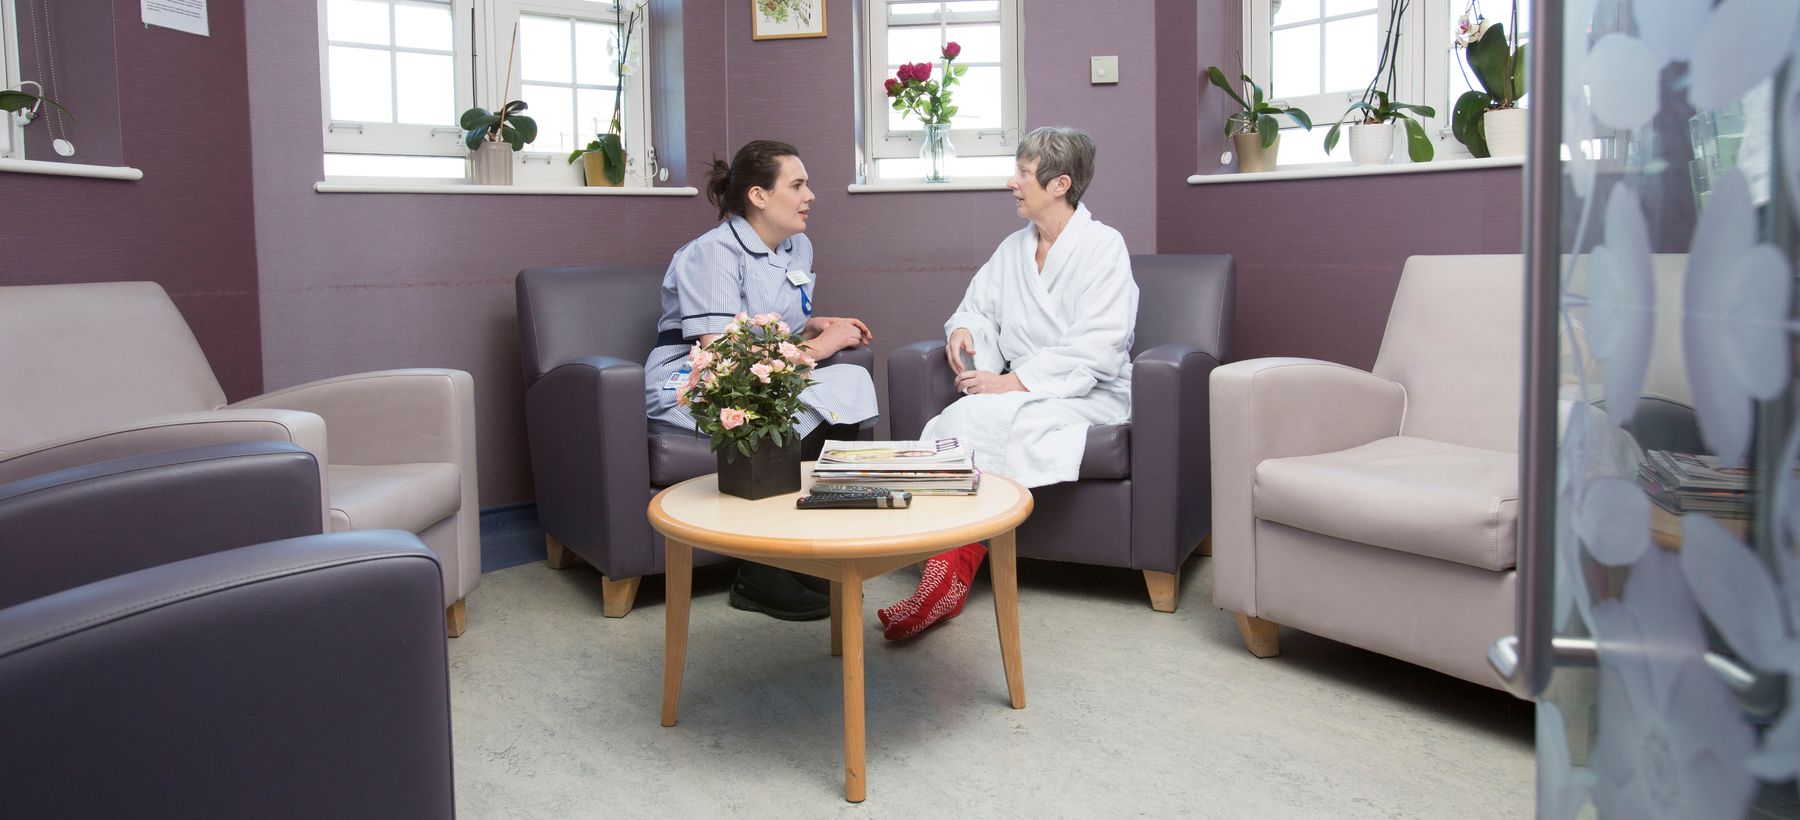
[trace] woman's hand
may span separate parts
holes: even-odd
[[[965,356],[972,363],[974,355],[974,350],[971,332],[965,328],[957,328],[948,339],[945,350],[953,374],[960,376],[965,370],[964,360]]]
[[[854,319],[827,319],[823,327],[806,342],[805,346],[809,354],[818,359],[826,358],[842,350],[855,348],[865,344],[867,339],[872,338],[863,323]]]
[[[1017,375],[1012,373],[1001,375],[986,371],[968,369],[956,376],[955,382],[958,389],[965,394],[981,394],[1015,392],[1029,392]]]
[[[812,339],[817,337],[833,324],[847,323],[854,327],[858,333],[859,339],[859,344],[864,346],[872,344],[872,333],[866,325],[859,319],[847,317],[813,317],[808,319],[802,331],[803,338]]]

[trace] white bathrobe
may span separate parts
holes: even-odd
[[[1028,392],[965,395],[925,425],[923,439],[956,436],[974,450],[978,467],[1033,487],[1077,479],[1089,425],[1121,423],[1130,418],[1130,357],[1138,300],[1127,249],[1119,232],[1093,219],[1085,205],[1080,205],[1050,250],[1041,274],[1035,266],[1037,231],[1031,224],[1008,237],[973,278],[960,305],[945,325],[946,338],[960,327],[973,335],[976,370],[1016,373]]]

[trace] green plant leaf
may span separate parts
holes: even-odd
[[[503,110],[507,117],[511,117],[519,112],[525,111],[528,107],[526,102],[522,100],[515,100],[505,104]]]
[[[1309,115],[1305,111],[1295,108],[1287,108],[1282,111],[1298,124],[1304,130],[1310,131],[1313,125]]]
[[[1428,162],[1433,159],[1435,151],[1433,143],[1419,122],[1409,117],[1401,117],[1405,128],[1409,156],[1414,163]]]
[[[1479,82],[1492,98],[1505,100],[1508,48],[1503,24],[1495,23],[1486,31],[1481,39],[1469,45],[1466,50],[1468,62]]]
[[[506,124],[515,130],[523,143],[532,143],[538,135],[538,126],[533,118],[522,115],[508,117]]]
[[[476,151],[480,149],[482,141],[487,133],[487,128],[479,128],[468,131],[465,135],[464,141],[467,148],[471,151]]]
[[[480,107],[475,107],[463,112],[459,119],[459,126],[466,130],[472,130],[489,126],[498,119],[496,115]]]
[[[1257,118],[1257,131],[1259,135],[1259,142],[1264,149],[1272,146],[1279,134],[1279,124],[1273,115],[1265,114]]]
[[[605,174],[608,181],[614,185],[622,184],[625,172],[625,159],[622,145],[617,138],[604,142],[601,149],[606,159],[607,165],[605,169]]]
[[[1514,62],[1513,87],[1514,95],[1511,101],[1515,102],[1528,93],[1528,81],[1527,69],[1529,62],[1527,58],[1527,50],[1528,44],[1520,44],[1517,49]]]
[[[1209,66],[1206,71],[1207,77],[1212,84],[1223,90],[1241,107],[1246,111],[1250,111],[1251,107],[1247,104],[1237,91],[1233,89],[1221,71],[1215,66]]]
[[[1480,91],[1470,90],[1459,97],[1452,111],[1452,131],[1455,138],[1469,149],[1472,155],[1478,157],[1488,157],[1484,134],[1480,124],[1492,98]]]
[[[1324,142],[1324,148],[1328,154],[1334,150],[1339,140],[1340,135],[1340,131],[1343,121],[1341,120],[1331,127],[1326,136]]]
[[[1265,99],[1263,90],[1247,75],[1243,75],[1242,79],[1245,83],[1249,84],[1252,90],[1252,105],[1253,109],[1260,111],[1264,109]]]
[[[959,78],[966,74],[968,68],[965,66],[956,66],[953,72],[954,76]]]
[[[1411,111],[1426,117],[1436,117],[1436,111],[1432,106],[1407,104],[1405,103],[1394,103],[1392,107],[1397,111]]]

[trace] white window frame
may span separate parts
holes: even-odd
[[[959,157],[984,156],[1012,156],[1022,135],[1025,98],[1024,86],[1022,0],[999,0],[999,13],[938,11],[925,15],[904,15],[893,21],[902,24],[930,24],[999,23],[1001,28],[1001,127],[997,129],[959,129],[952,126],[950,137]],[[917,158],[923,143],[924,126],[898,131],[889,129],[890,100],[885,89],[885,80],[892,75],[887,54],[888,5],[905,0],[865,0],[863,7],[863,61],[862,140],[859,146],[858,181],[878,185],[875,159]],[[889,182],[917,181],[906,178]],[[933,68],[942,68],[935,59]]]
[[[17,89],[22,78],[18,62],[16,10],[14,0],[0,0],[0,88]],[[0,114],[6,121],[0,125],[0,159],[22,159],[23,127],[15,116]],[[15,154],[15,146],[21,149]]]
[[[611,24],[617,0],[611,5],[571,0],[451,0],[455,73],[455,114],[484,101],[490,105],[519,98],[521,83],[517,57],[510,45],[517,16],[521,13],[573,18]],[[455,126],[333,121],[330,116],[330,90],[328,20],[328,0],[318,0],[321,115],[325,154],[467,157],[463,130]],[[640,15],[632,37],[641,54],[640,69],[627,83],[624,118],[627,127],[626,142],[631,159],[628,172],[635,171],[628,183],[648,184],[651,158],[648,66],[652,65],[649,55],[647,11]],[[516,185],[582,185],[581,165],[567,163],[567,152],[539,151],[529,146],[513,155]],[[509,88],[497,93],[509,74],[507,60],[510,55],[514,62]],[[417,179],[394,178],[398,182],[418,183]]]
[[[1401,35],[1396,87],[1399,101],[1432,106],[1438,114],[1423,121],[1427,133],[1434,140],[1435,160],[1470,159],[1467,148],[1454,139],[1450,129],[1451,111],[1447,96],[1449,85],[1447,53],[1453,45],[1452,22],[1461,11],[1450,9],[1457,0],[1416,0]],[[1246,72],[1262,84],[1271,76],[1271,0],[1243,0],[1243,49]],[[1354,92],[1332,105],[1331,98],[1343,95],[1321,94],[1285,101],[1305,109],[1314,122],[1314,132],[1298,132],[1307,138],[1324,139],[1322,129],[1328,129],[1358,97]],[[1386,31],[1387,0],[1378,0],[1378,36]],[[1284,130],[1297,130],[1297,126],[1280,117]],[[1340,146],[1345,155],[1341,163],[1335,159],[1330,164],[1349,164],[1347,151]],[[1407,156],[1403,149],[1396,153],[1396,162]]]

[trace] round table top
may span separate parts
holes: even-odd
[[[650,502],[647,513],[652,527],[665,536],[696,547],[730,550],[731,554],[800,558],[850,558],[895,555],[979,541],[1016,528],[1030,513],[1034,502],[1030,491],[1010,479],[989,473],[982,476],[979,493],[972,496],[915,495],[909,508],[796,510],[795,500],[811,491],[811,461],[803,465],[801,491],[752,501],[719,492],[716,473],[698,477],[662,490]]]

